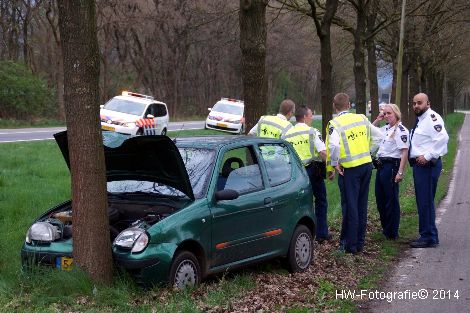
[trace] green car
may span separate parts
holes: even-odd
[[[178,288],[195,285],[208,275],[279,257],[284,258],[289,270],[293,272],[305,271],[312,261],[315,220],[313,209],[311,186],[305,169],[292,147],[286,141],[246,136],[177,138],[173,140],[165,136],[145,136],[129,137],[114,133],[104,133],[104,137],[107,178],[109,223],[114,260],[117,266],[126,270],[140,283],[146,285],[166,282]],[[38,218],[29,229],[21,253],[23,265],[40,264],[54,266],[62,270],[69,270],[73,263],[72,227],[72,204],[68,201],[53,208]],[[68,163],[67,137],[65,132],[54,135]]]

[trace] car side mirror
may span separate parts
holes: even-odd
[[[104,107],[104,105],[100,105],[100,109],[103,109]]]
[[[148,115],[145,117],[150,118],[154,118],[154,115],[150,114],[146,114]]]
[[[213,108],[208,108],[208,111],[211,111],[212,109]]]
[[[239,197],[239,193],[235,190],[231,189],[226,189],[218,191],[215,193],[215,197],[216,201],[227,200],[233,200],[238,198]]]

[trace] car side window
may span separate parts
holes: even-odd
[[[167,111],[165,105],[161,104],[154,104],[155,108],[155,112],[154,116],[157,117],[163,117],[167,115]]]
[[[217,182],[217,190],[231,189],[236,191],[240,194],[245,194],[263,189],[263,185],[262,181],[261,172],[252,147],[243,147],[234,149],[227,151],[224,155],[222,164],[219,170],[219,174]]]
[[[291,160],[291,154],[288,148],[283,144],[267,144],[265,145],[260,145],[260,149],[262,157],[265,164],[268,178],[271,186],[276,186],[287,182],[291,180],[292,171]]]
[[[147,109],[144,115],[144,118],[147,118],[147,115],[150,114],[154,115],[155,117],[154,113],[155,114],[154,104],[150,104],[147,108]]]

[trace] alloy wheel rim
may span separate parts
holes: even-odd
[[[184,261],[180,263],[176,271],[174,284],[178,289],[182,289],[189,286],[194,286],[196,283],[196,277],[197,273],[195,264],[190,260],[184,260]]]
[[[297,264],[301,269],[305,269],[309,265],[311,258],[311,242],[310,237],[305,233],[301,233],[298,237],[296,241],[295,248],[295,259]]]

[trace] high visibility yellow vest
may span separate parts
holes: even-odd
[[[347,113],[336,117],[332,120],[329,123],[327,131],[326,145],[328,148],[329,140],[329,128],[333,126],[340,136],[340,153],[339,164],[345,168],[355,167],[372,161],[370,154],[370,123],[366,116],[359,114]],[[329,153],[327,153],[327,161],[329,164],[330,158]]]
[[[277,116],[262,116],[258,122],[258,126],[257,135],[260,137],[275,138],[280,139],[293,125],[288,121],[282,119]]]
[[[317,136],[317,130],[302,123],[303,124],[297,124],[293,127],[288,130],[284,137],[284,139],[292,144],[295,150],[305,166],[309,164],[313,161],[321,161],[319,154],[314,145],[315,140],[315,136]]]

